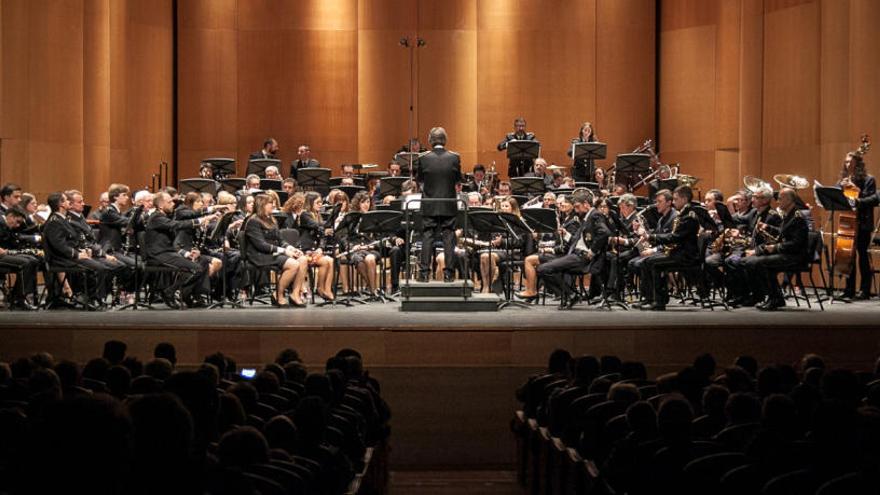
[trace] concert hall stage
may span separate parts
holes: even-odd
[[[513,390],[531,373],[544,366],[548,353],[555,348],[566,348],[574,354],[610,354],[647,363],[650,375],[678,369],[691,362],[698,353],[710,351],[722,367],[744,352],[755,356],[760,363],[795,362],[804,352],[819,352],[833,365],[864,369],[880,354],[880,303],[874,301],[826,305],[826,311],[792,307],[768,314],[752,308],[722,311],[671,305],[666,312],[610,311],[581,306],[569,311],[558,311],[551,305],[504,309],[494,313],[403,313],[396,304],[286,310],[258,307],[233,310],[151,310],[93,313],[70,311],[0,312],[0,360],[5,361],[41,350],[81,362],[101,354],[103,342],[111,338],[126,341],[131,354],[147,360],[157,342],[168,341],[176,346],[180,367],[198,364],[204,356],[218,350],[235,357],[240,367],[270,362],[283,347],[297,348],[311,369],[321,369],[325,359],[344,346],[359,349],[370,372],[381,380],[384,395],[393,408],[392,461],[395,468],[474,467],[511,466],[514,460],[507,424],[516,406]]]

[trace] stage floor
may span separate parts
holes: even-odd
[[[169,310],[159,303],[154,309],[95,312],[65,310],[30,312],[0,312],[0,330],[24,327],[39,328],[82,328],[125,329],[135,327],[150,327],[188,329],[239,329],[243,327],[256,327],[262,330],[324,330],[456,331],[565,330],[651,329],[662,330],[671,328],[708,327],[818,328],[845,325],[849,327],[873,328],[880,324],[880,302],[870,301],[825,303],[825,312],[814,304],[812,309],[797,307],[790,300],[787,307],[775,312],[763,312],[754,308],[720,309],[712,310],[683,305],[671,304],[665,312],[614,309],[610,310],[582,304],[571,310],[560,311],[548,301],[547,305],[531,305],[526,308],[510,306],[496,312],[402,312],[398,303],[372,303],[365,305],[279,309],[257,304],[239,309],[211,309]]]
[[[552,306],[512,307],[489,313],[403,313],[397,304],[283,310],[260,306],[242,309],[176,311],[165,309],[92,313],[74,311],[0,312],[0,362],[42,351],[81,363],[100,355],[104,341],[114,338],[128,343],[128,353],[148,361],[156,344],[167,340],[176,346],[179,367],[192,367],[217,350],[234,357],[240,367],[258,366],[273,361],[280,349],[297,348],[310,370],[321,371],[327,358],[346,346],[360,351],[371,374],[381,380],[382,392],[394,411],[392,465],[399,469],[465,468],[508,469],[513,465],[513,448],[508,423],[517,407],[513,392],[529,375],[545,367],[549,352],[561,347],[576,355],[613,355],[646,363],[650,376],[682,369],[700,353],[711,352],[721,367],[730,365],[738,355],[750,354],[762,364],[795,363],[808,351],[823,354],[829,366],[871,370],[880,351],[880,303],[874,301],[827,305],[825,310],[788,307],[779,312],[765,313],[752,308],[713,311],[671,304],[665,312],[606,310],[583,306],[563,312]]]

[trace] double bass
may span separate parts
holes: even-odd
[[[857,211],[842,212],[839,216],[834,256],[834,273],[847,276],[851,275],[854,268],[854,253],[858,228]],[[842,190],[847,199],[854,200],[858,199],[861,189],[852,182],[852,171],[848,171],[849,175],[842,180]],[[859,149],[854,153],[864,156],[870,149],[870,140],[868,134],[862,134]]]

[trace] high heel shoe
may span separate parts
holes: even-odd
[[[284,304],[279,303],[279,302],[274,294],[270,296],[270,300],[272,307],[279,308],[286,308],[290,305],[286,303]]]
[[[515,293],[515,297],[519,299],[524,302],[529,303],[533,302],[537,300],[539,296],[536,294],[537,295],[527,296],[521,294],[523,293]]]
[[[317,295],[323,299],[325,301],[331,301],[335,300],[335,297],[331,295],[326,295],[322,292],[320,291],[316,291]]]

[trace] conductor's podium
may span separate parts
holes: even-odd
[[[469,281],[443,282],[436,281],[428,282],[411,282],[401,288],[401,310],[416,312],[460,312],[497,311],[502,300],[497,294],[492,293],[488,294],[474,293],[473,281]]]

